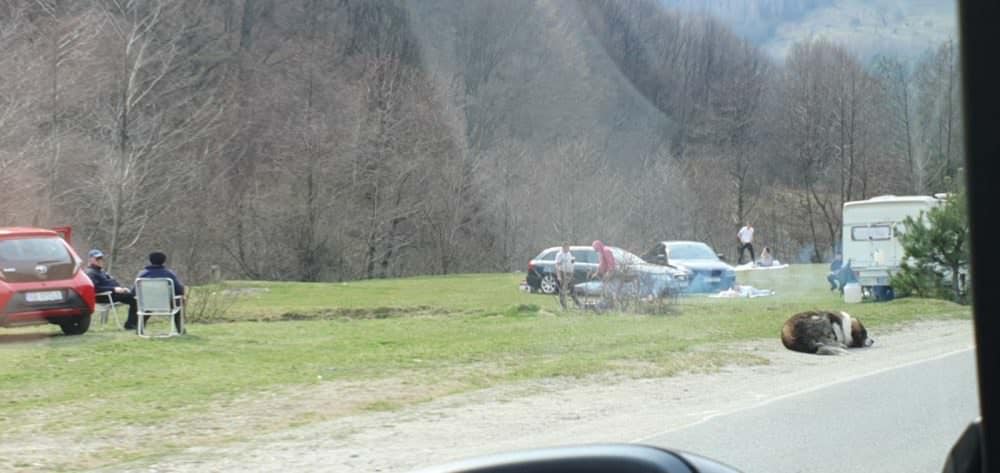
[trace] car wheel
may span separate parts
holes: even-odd
[[[81,335],[88,331],[91,320],[91,314],[71,318],[60,324],[62,330],[65,335]]]
[[[556,280],[552,274],[546,274],[541,278],[540,285],[540,289],[542,293],[547,294],[552,294],[556,293],[558,289],[558,285]]]

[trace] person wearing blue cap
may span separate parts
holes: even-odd
[[[86,271],[95,288],[96,293],[111,292],[110,299],[116,302],[127,304],[129,308],[127,321],[123,327],[127,330],[135,330],[137,326],[137,302],[131,289],[123,286],[108,273],[104,269],[104,253],[98,249],[93,249],[88,252],[89,260],[89,265]],[[97,301],[101,303],[109,303],[109,295],[98,296]]]

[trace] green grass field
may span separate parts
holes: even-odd
[[[720,342],[776,337],[784,320],[797,311],[820,308],[843,309],[862,319],[877,338],[878,329],[920,319],[969,318],[970,309],[947,302],[909,298],[885,303],[843,304],[838,294],[827,291],[823,265],[802,265],[783,270],[739,273],[739,282],[778,291],[774,297],[728,300],[699,296],[683,297],[670,315],[598,315],[560,310],[556,297],[522,293],[517,289],[523,274],[466,275],[327,284],[238,282],[196,289],[195,297],[211,305],[199,315],[203,323],[191,322],[188,336],[149,341],[110,327],[98,327],[78,338],[61,336],[55,326],[0,330],[0,395],[5,401],[0,414],[0,431],[12,435],[118,431],[129,426],[147,426],[171,420],[194,418],[233,399],[252,399],[260,393],[314,387],[321,383],[395,381],[413,392],[407,401],[381,399],[376,395],[357,409],[384,409],[444,394],[514,381],[559,376],[577,377],[609,373],[618,376],[667,376],[683,371],[711,370],[726,364],[765,363],[761,357],[718,347]],[[121,451],[95,452],[96,464],[121,458]],[[167,447],[152,445],[129,455],[158,452]],[[269,422],[260,429],[285,428],[284,422]],[[195,440],[180,438],[170,445],[180,448]],[[218,440],[232,438],[233,433],[219,433]],[[313,419],[333,417],[318,411]]]
[[[518,306],[537,306],[539,315],[562,315],[556,296],[521,293],[517,288],[524,274],[477,274],[335,283],[228,282],[224,286],[199,288],[200,294],[215,293],[221,300],[223,291],[242,293],[222,299],[226,314],[206,317],[206,321],[281,320],[449,316],[469,315],[474,316],[509,314],[517,312]],[[779,323],[793,313],[808,308],[828,308],[855,312],[872,327],[938,314],[968,313],[967,308],[941,301],[907,298],[886,303],[844,304],[839,294],[828,290],[825,265],[794,265],[784,270],[738,272],[738,283],[776,291],[776,296],[746,300],[711,299],[703,295],[685,296],[678,304],[680,319],[669,324],[682,323],[694,316],[703,321],[710,317],[714,323],[736,323],[735,339],[764,336],[774,331],[770,321]],[[761,324],[760,317],[773,313],[778,317]],[[754,326],[766,331],[755,331]]]

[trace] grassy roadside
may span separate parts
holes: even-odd
[[[251,320],[274,320],[331,316],[349,316],[379,318],[383,315],[397,315],[401,308],[409,316],[414,310],[420,313],[437,314],[460,312],[478,313],[501,310],[520,304],[545,304],[538,297],[518,291],[517,286],[523,275],[513,274],[472,274],[332,283],[309,283],[248,281],[230,282],[221,285],[198,288],[201,297],[216,297],[216,303],[233,305],[221,319],[228,321]]]
[[[436,395],[524,379],[609,373],[628,376],[664,376],[687,370],[710,370],[726,364],[765,362],[761,358],[742,353],[698,349],[708,343],[775,337],[782,323],[791,313],[812,308],[844,309],[861,318],[876,335],[878,328],[913,320],[969,317],[969,309],[941,301],[905,299],[879,304],[846,305],[826,288],[821,264],[739,274],[741,283],[777,290],[776,296],[753,299],[723,300],[697,296],[682,299],[677,314],[663,316],[566,314],[559,310],[555,297],[520,293],[516,288],[521,276],[510,274],[449,276],[336,284],[230,283],[205,292],[243,289],[226,317],[231,323],[191,324],[189,336],[166,340],[145,340],[104,327],[80,337],[60,337],[55,326],[0,331],[0,395],[6,401],[0,413],[0,431],[10,435],[74,435],[124,431],[204,415],[231,400],[275,389],[310,389],[390,379],[414,393],[409,402]],[[384,409],[408,402],[375,393],[357,409]],[[94,452],[96,464],[121,459],[121,451]],[[153,453],[165,447],[150,443],[129,456]],[[272,420],[257,428],[282,428],[285,424]],[[173,445],[179,448],[191,443],[182,434]],[[303,319],[267,324],[255,320]],[[244,433],[219,432],[220,440]],[[312,418],[319,420],[331,416],[318,410]],[[0,445],[12,439],[0,433]]]

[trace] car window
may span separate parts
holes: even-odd
[[[708,247],[704,245],[692,244],[674,244],[669,246],[669,257],[672,259],[700,259],[717,260],[718,258],[716,254]]]
[[[57,237],[50,238],[35,238],[0,240],[0,265],[20,263],[69,263],[73,261],[71,255],[65,247],[61,239]]]
[[[663,243],[659,243],[655,245],[642,256],[643,259],[649,261],[655,261],[655,258],[659,255],[665,255],[666,253],[665,247]]]
[[[576,263],[590,263],[597,264],[597,255],[595,251],[591,250],[572,250],[571,253],[575,259]]]
[[[536,259],[543,261],[554,261],[556,256],[558,252],[558,250],[550,250],[546,252],[545,252],[540,256]]]

